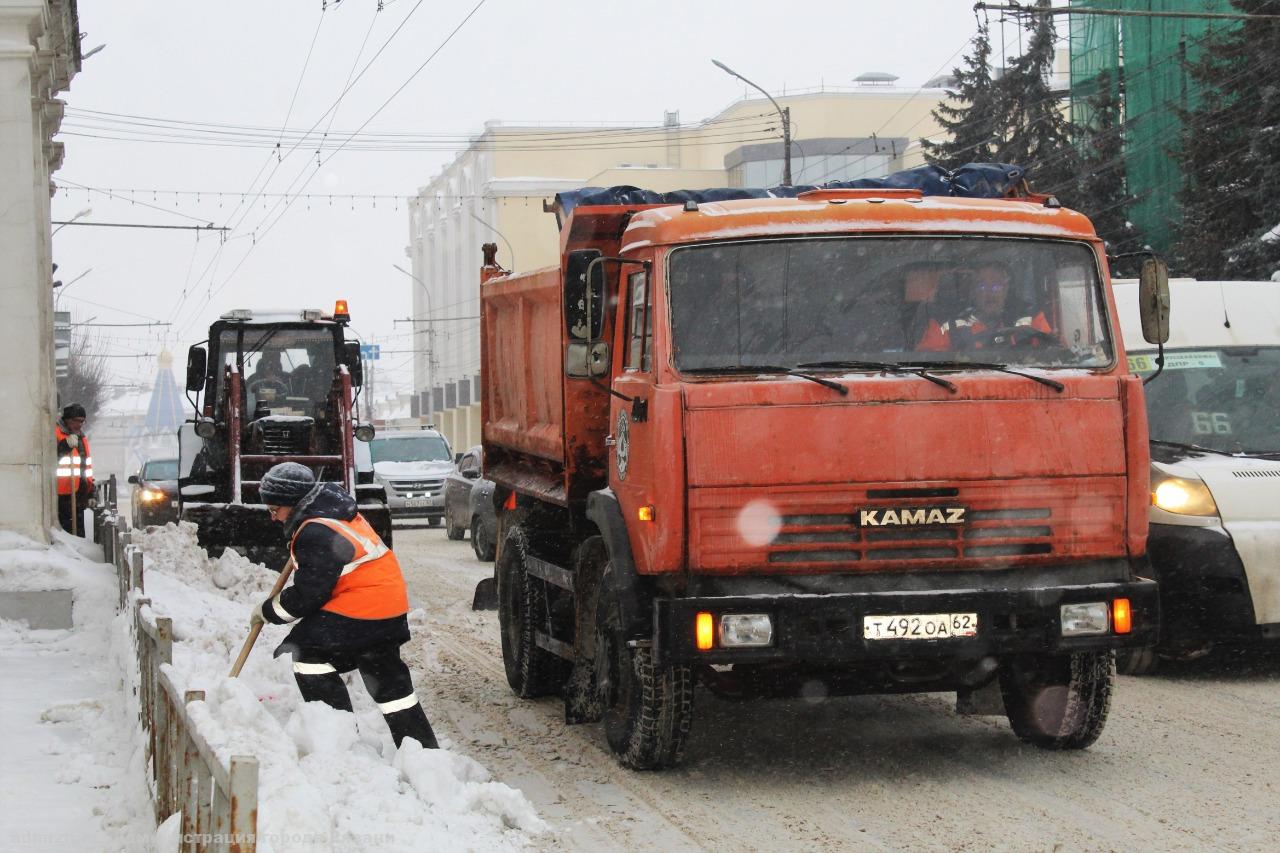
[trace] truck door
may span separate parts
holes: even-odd
[[[653,323],[652,315],[653,303],[649,274],[644,269],[628,272],[624,269],[625,286],[621,295],[626,310],[620,327],[618,361],[621,365],[611,384],[616,395],[611,395],[610,429],[614,444],[610,456],[610,485],[617,496],[631,536],[631,542],[638,569],[651,566],[655,545],[656,518],[647,522],[642,519],[641,508],[654,506],[655,472],[661,469],[654,458],[656,443],[649,412],[654,390],[654,377],[652,353]]]

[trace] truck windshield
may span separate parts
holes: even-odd
[[[273,415],[292,415],[315,416],[317,407],[325,403],[333,381],[335,340],[332,330],[325,327],[305,328],[249,327],[244,329],[242,340],[239,329],[225,329],[218,338],[222,364],[217,380],[221,386],[225,366],[241,363],[243,386],[246,392],[245,415],[247,419],[264,410]]]
[[[424,435],[420,436],[376,438],[371,442],[370,450],[373,463],[388,462],[451,461],[449,449],[444,439],[438,436]]]
[[[1166,350],[1164,371],[1145,387],[1150,434],[1153,440],[1201,447],[1222,452],[1268,454],[1280,452],[1280,347],[1205,348]],[[1142,375],[1156,371],[1155,353],[1129,354],[1130,368]]]
[[[759,241],[680,248],[669,255],[668,288],[676,367],[682,371],[724,371],[756,365],[839,367],[844,362],[983,362],[1034,367],[1103,367],[1111,364],[1113,348],[1094,253],[1086,244],[1061,241],[978,237],[837,237]]]

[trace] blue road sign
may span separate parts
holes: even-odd
[[[380,360],[380,345],[376,344],[361,344],[361,358],[368,360]]]

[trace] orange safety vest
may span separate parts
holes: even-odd
[[[57,494],[68,496],[79,492],[81,484],[86,484],[92,489],[94,479],[93,464],[87,437],[79,436],[79,447],[70,449],[68,454],[59,457],[56,469]],[[55,425],[55,438],[59,444],[70,435],[59,425]]]
[[[370,620],[388,619],[406,614],[409,609],[405,582],[396,556],[384,543],[362,515],[357,514],[350,522],[327,518],[311,518],[300,524],[290,544],[291,549],[298,535],[307,524],[317,523],[328,527],[352,544],[355,553],[351,561],[345,565],[328,601],[321,609],[352,618]]]

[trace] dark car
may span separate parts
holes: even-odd
[[[492,499],[494,483],[482,478],[483,451],[479,445],[461,455],[455,472],[446,479],[444,490],[444,514],[447,537],[453,540],[461,540],[469,530],[471,537],[472,547],[479,561],[494,561],[496,546],[496,519]]]
[[[129,477],[128,482],[133,485],[131,500],[131,510],[133,526],[138,529],[149,525],[161,525],[178,520],[178,485],[179,461],[174,458],[158,458],[145,461],[138,473]]]

